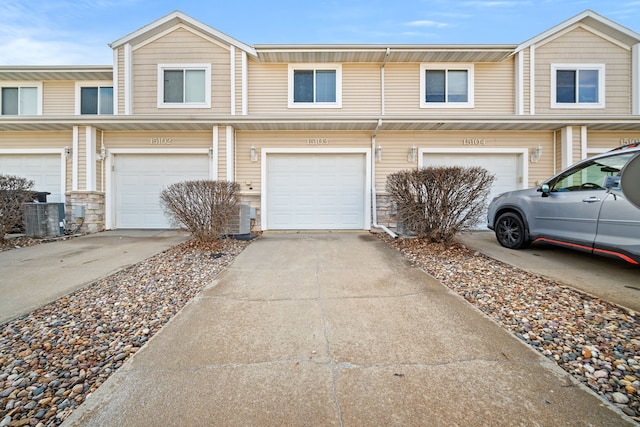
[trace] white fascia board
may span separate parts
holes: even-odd
[[[110,47],[114,49],[135,39],[156,28],[166,24],[172,21],[179,21],[198,29],[203,32],[213,37],[217,38],[246,52],[250,55],[257,58],[257,54],[254,48],[231,37],[219,31],[214,28],[195,19],[177,10],[153,22],[144,26],[137,30],[109,44]]]

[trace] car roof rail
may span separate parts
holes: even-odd
[[[640,147],[640,141],[637,141],[635,142],[619,146],[614,148],[608,151],[610,152],[628,149],[639,147]]]

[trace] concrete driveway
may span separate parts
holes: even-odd
[[[512,265],[559,282],[640,313],[640,267],[628,263],[617,259],[602,257],[551,245],[534,245],[527,249],[519,250],[512,250],[502,247],[497,241],[492,231],[478,231],[465,234],[457,238],[461,243],[486,255]]]
[[[442,425],[612,426],[633,424],[572,379],[570,375],[514,337],[423,271],[414,267],[397,252],[369,233],[319,233],[311,234],[267,234],[250,245],[186,307],[65,420],[64,426],[267,426],[419,426]]]
[[[118,230],[104,232],[28,247],[0,252],[0,324],[30,312],[39,307],[101,278],[148,258],[188,239],[188,235],[183,232],[174,230]]]

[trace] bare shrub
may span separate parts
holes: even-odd
[[[419,238],[423,238],[433,242],[451,243],[455,235],[462,231],[474,228],[479,223],[487,205],[487,196],[495,177],[482,167],[456,167],[431,167],[402,171],[388,175],[386,188],[392,201],[397,204],[397,222],[402,224]]]
[[[175,226],[187,229],[198,243],[209,244],[219,240],[229,225],[233,215],[237,214],[240,186],[234,182],[224,181],[198,180],[181,182],[170,185],[162,191],[160,196],[161,204]]]
[[[33,181],[21,177],[8,175],[0,175],[0,241],[5,241],[6,235],[20,229],[23,225],[23,203],[31,201],[33,197],[32,189],[34,184]]]

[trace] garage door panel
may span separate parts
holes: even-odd
[[[47,192],[51,194],[47,196],[47,202],[64,202],[64,198],[62,192],[62,179],[61,158],[61,154],[2,154],[0,157],[0,174],[7,175],[14,175],[32,180],[34,183],[33,189],[36,191]]]
[[[163,189],[172,184],[183,181],[209,179],[209,159],[207,155],[193,154],[124,154],[115,156],[115,187],[114,191],[116,219],[115,224],[117,228],[169,228],[173,226],[164,212],[160,204],[160,195]]]
[[[270,154],[267,159],[267,228],[272,229],[362,229],[364,225],[365,173],[365,156],[358,154],[331,154]],[[283,193],[289,195],[288,199],[282,197]]]

